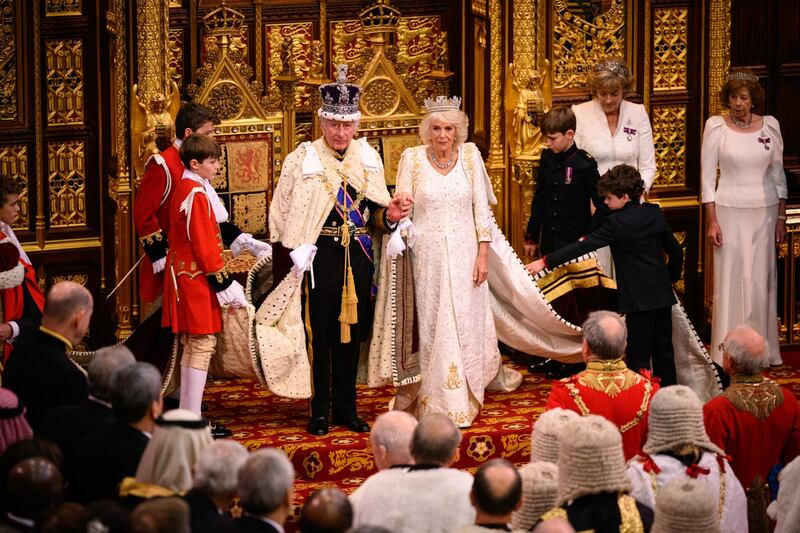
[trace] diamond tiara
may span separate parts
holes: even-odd
[[[754,83],[758,83],[758,77],[753,74],[749,72],[743,71],[731,71],[728,76],[728,81],[735,80],[748,81]]]
[[[441,95],[434,98],[426,98],[424,101],[424,106],[427,113],[446,111],[453,110],[458,111],[460,108],[462,98],[455,96],[451,98]]]
[[[609,60],[600,63],[595,66],[595,71],[606,71],[620,77],[624,77],[628,76],[629,72],[628,68],[618,61],[614,60]]]

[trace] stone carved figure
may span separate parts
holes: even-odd
[[[138,102],[138,112],[134,111],[134,131],[139,131],[138,142],[136,149],[137,169],[143,170],[145,164],[150,157],[171,144],[174,136],[174,121],[168,109],[166,96],[162,93],[155,93],[150,99],[146,107],[143,102]]]

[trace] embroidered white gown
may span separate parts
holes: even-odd
[[[496,375],[492,388],[511,390],[519,384],[507,384],[520,375],[510,377],[502,367],[493,317],[489,303],[489,288],[486,282],[476,288],[473,282],[473,271],[480,241],[490,242],[493,220],[487,197],[485,179],[469,179],[477,165],[484,165],[477,150],[460,148],[458,161],[448,174],[440,175],[426,158],[425,146],[408,149],[404,153],[398,166],[397,191],[412,192],[415,201],[412,219],[416,233],[416,241],[410,251],[412,264],[419,337],[421,381],[399,388],[394,408],[409,410],[418,417],[434,412],[447,414],[458,426],[469,427],[484,402],[484,391]]]

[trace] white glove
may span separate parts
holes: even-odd
[[[298,277],[301,277],[305,271],[311,270],[313,260],[317,251],[317,247],[312,244],[303,244],[289,253],[294,265],[292,269]]]
[[[414,225],[408,218],[404,218],[397,223],[397,226],[392,233],[387,245],[387,253],[392,260],[399,255],[401,255],[406,248],[406,244],[403,240],[403,237],[406,237],[409,248],[413,246],[416,240],[416,235]]]
[[[241,233],[231,244],[230,249],[234,256],[240,255],[244,250],[248,250],[251,254],[259,259],[272,256],[272,249],[270,245],[254,238],[250,233]]]
[[[164,257],[152,263],[152,267],[154,274],[158,274],[162,272],[165,268],[166,261],[166,257]]]
[[[230,286],[222,291],[216,293],[218,301],[221,306],[228,305],[232,307],[244,307],[248,304],[242,286],[238,281],[234,280]]]

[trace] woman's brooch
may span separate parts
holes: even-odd
[[[758,140],[759,143],[763,144],[765,150],[769,150],[770,148],[769,143],[770,145],[771,138],[769,137],[759,137]]]
[[[627,127],[627,126],[623,128],[624,133],[627,135],[627,139],[629,142],[633,139],[631,137],[635,135],[637,130],[635,128]]]

